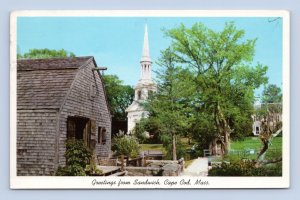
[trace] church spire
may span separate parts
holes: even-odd
[[[146,61],[151,62],[149,50],[148,36],[147,23],[145,26],[144,39],[143,50],[142,55],[141,62]]]
[[[151,80],[151,66],[152,64],[149,51],[148,34],[147,25],[145,25],[144,41],[143,48],[142,57],[140,62],[141,64],[141,79],[139,80]]]

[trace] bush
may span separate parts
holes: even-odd
[[[139,142],[139,143],[146,144],[157,144],[162,142],[159,140],[159,136],[157,128],[157,126],[154,121],[149,118],[142,118],[136,125],[134,131],[134,133]]]
[[[66,159],[66,166],[64,167],[59,166],[56,173],[57,176],[85,176],[85,169],[87,164],[89,163],[92,156],[91,151],[85,146],[83,141],[81,140],[67,140],[66,145],[66,151],[65,155]]]
[[[211,176],[282,176],[282,168],[281,164],[278,164],[271,166],[255,167],[255,163],[253,162],[245,162],[241,161],[236,163],[230,164],[223,163],[220,167],[213,168],[209,171],[208,175]]]
[[[56,176],[86,176],[85,170],[79,165],[76,164],[72,165],[63,167],[59,166],[56,173]]]
[[[133,136],[127,135],[119,135],[114,138],[113,139],[112,144],[113,142],[112,149],[112,150],[117,152],[118,155],[122,155],[134,158],[135,156],[136,158],[139,154],[140,146],[137,139]]]
[[[97,168],[95,164],[90,164],[92,165],[87,165],[85,169],[85,174],[90,175],[94,175],[92,176],[98,175],[102,175],[103,171],[102,170]]]

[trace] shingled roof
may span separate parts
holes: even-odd
[[[17,61],[17,110],[28,109],[58,109],[60,108],[67,93],[70,88],[73,81],[79,68],[93,61],[93,57],[77,57],[73,58],[62,58],[40,59],[22,59]]]

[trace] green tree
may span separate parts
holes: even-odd
[[[105,86],[108,103],[111,111],[111,113],[115,119],[120,120],[127,120],[127,113],[126,115],[125,109],[132,103],[134,96],[134,90],[131,86],[127,85],[124,85],[122,80],[119,79],[118,76],[114,75],[103,75],[104,84]]]
[[[194,99],[195,110],[200,110],[212,116],[207,123],[208,130],[215,130],[218,137],[222,139],[224,154],[228,152],[231,134],[237,130],[235,129],[243,130],[242,126],[251,127],[250,120],[251,113],[253,113],[254,89],[267,82],[266,72],[268,67],[258,64],[252,67],[252,61],[255,51],[255,45],[256,39],[250,40],[244,40],[245,31],[237,29],[234,23],[227,23],[222,31],[215,31],[206,27],[200,23],[196,23],[191,28],[187,28],[182,24],[177,28],[165,31],[166,35],[172,39],[171,47],[175,62],[193,73],[192,79],[195,86],[195,101]],[[202,120],[197,117],[197,121]]]
[[[162,52],[162,56],[158,63],[161,67],[161,70],[157,72],[158,85],[158,89],[157,93],[153,95],[145,106],[149,113],[149,121],[156,126],[157,133],[160,134],[162,140],[164,144],[169,146],[171,143],[172,149],[172,159],[175,160],[177,159],[177,149],[176,145],[178,144],[177,137],[183,134],[185,129],[188,129],[193,115],[188,115],[191,111],[190,107],[186,106],[186,99],[193,90],[193,85],[189,84],[189,80],[185,80],[189,71],[185,70],[180,67],[175,65],[174,59],[175,59],[174,55],[169,48],[166,51]]]
[[[281,103],[282,99],[282,97],[281,88],[277,86],[274,84],[270,84],[263,90],[262,99],[262,103]]]
[[[52,58],[62,58],[71,57],[75,57],[75,55],[73,52],[69,52],[63,49],[59,50],[52,50],[45,48],[43,49],[30,49],[29,52],[26,53],[22,55],[19,53],[17,53],[17,58],[19,59],[26,58],[35,59]]]

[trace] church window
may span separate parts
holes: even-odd
[[[139,89],[138,94],[138,100],[140,100],[142,95],[141,91]]]

